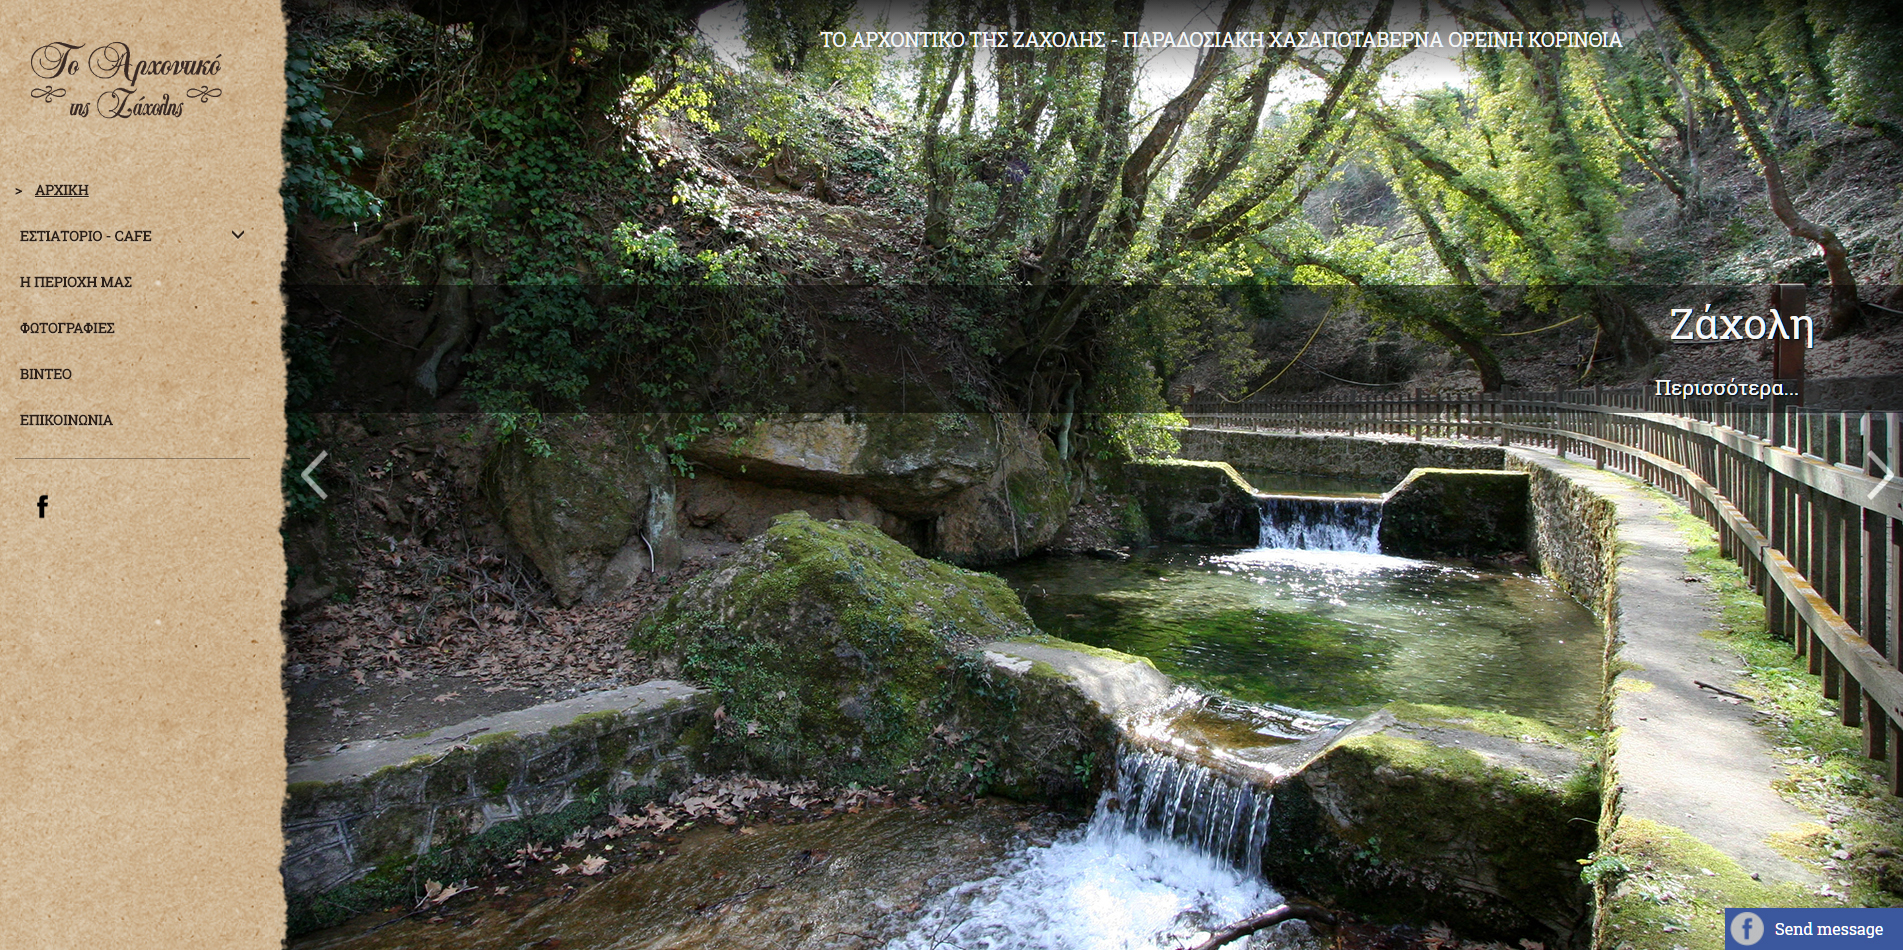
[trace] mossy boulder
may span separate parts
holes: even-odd
[[[850,521],[822,522],[796,511],[776,519],[768,530],[676,594],[654,618],[634,631],[630,644],[713,692],[718,709],[697,738],[705,766],[843,784],[852,782],[939,793],[994,791],[1035,798],[1081,798],[1107,756],[1108,722],[1068,681],[1005,668],[986,659],[979,645],[1036,634],[1014,593],[997,578],[920,557],[870,526]]]
[[[618,596],[645,563],[652,544],[664,569],[674,542],[671,528],[672,482],[664,459],[629,428],[631,417],[588,415],[546,420],[534,433],[534,441],[517,437],[498,445],[486,462],[483,478],[486,496],[510,538],[534,563],[561,604]]]
[[[1627,815],[1621,816],[1584,873],[1595,887],[1598,902],[1597,947],[1627,950],[1723,950],[1729,944],[1725,938],[1725,909],[1755,907],[1828,907],[1842,904],[1795,883],[1760,880],[1729,856],[1680,828]],[[1658,895],[1669,892],[1677,896],[1670,902],[1660,901]]]
[[[999,467],[987,481],[958,495],[944,509],[935,521],[932,554],[955,563],[971,566],[1007,562],[1046,549],[1065,525],[1073,499],[1065,480],[1063,463],[1052,440],[1024,426],[1013,424],[997,426]]]
[[[1376,919],[1397,921],[1442,920],[1459,932],[1505,940],[1532,939],[1553,947],[1585,947],[1590,939],[1590,892],[1580,879],[1580,864],[1595,848],[1600,808],[1600,773],[1588,740],[1518,717],[1444,707],[1395,704],[1347,728],[1325,752],[1277,789],[1264,874],[1285,889],[1325,897]]]
[[[1529,534],[1529,478],[1524,472],[1416,468],[1384,500],[1379,538],[1382,553],[1406,557],[1458,556],[1489,557],[1527,550]]]
[[[1223,462],[1170,459],[1129,462],[1124,468],[1124,479],[1148,520],[1150,535],[1156,539],[1180,542],[1253,545],[1260,539],[1260,508],[1256,493],[1230,464]]]

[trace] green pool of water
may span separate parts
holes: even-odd
[[[1391,701],[1448,704],[1511,713],[1574,729],[1589,727],[1597,708],[1604,637],[1594,617],[1543,577],[1365,554],[1162,546],[1120,562],[1070,557],[1027,561],[997,571],[1019,591],[1038,627],[1056,636],[1148,657],[1166,673],[1222,695],[1345,716],[1361,715]]]

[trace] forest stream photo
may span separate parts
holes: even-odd
[[[283,905],[292,950],[788,948],[803,950],[1718,950],[1739,907],[1853,915],[1903,905],[1903,412],[1903,20],[1880,4],[1815,0],[1135,0],[286,0],[285,507]]]

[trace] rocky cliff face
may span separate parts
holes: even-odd
[[[512,539],[535,563],[563,603],[614,597],[643,568],[671,569],[685,543],[737,544],[758,534],[777,516],[795,510],[870,524],[919,553],[970,566],[1003,562],[1043,550],[1063,526],[1073,500],[1054,444],[1015,416],[937,413],[794,414],[765,417],[743,428],[706,437],[682,452],[695,468],[690,478],[681,478],[654,446],[653,419],[635,416],[565,419],[539,430],[548,451],[537,453],[518,441],[498,447],[487,468],[488,495]]]

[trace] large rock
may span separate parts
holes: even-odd
[[[1276,791],[1269,846],[1263,854],[1265,875],[1287,890],[1327,896],[1344,907],[1387,921],[1443,920],[1458,932],[1507,940],[1530,939],[1556,947],[1585,947],[1590,939],[1590,894],[1580,877],[1580,863],[1597,845],[1601,779],[1596,757],[1584,739],[1529,720],[1495,713],[1397,703],[1347,728],[1328,749]]]
[[[1074,498],[1066,484],[1063,462],[1051,440],[1018,423],[1001,423],[995,426],[999,464],[989,478],[954,497],[940,512],[933,527],[929,549],[933,555],[957,563],[973,566],[1006,562],[1045,549],[1064,526]]]
[[[1527,551],[1529,536],[1529,479],[1525,472],[1417,468],[1402,483],[1385,496],[1379,537],[1381,552],[1404,557],[1458,556],[1485,557]]]
[[[635,631],[630,644],[712,692],[718,707],[700,741],[710,767],[734,767],[765,774],[947,793],[989,790],[1030,797],[1080,799],[1107,755],[1110,723],[1098,705],[1049,667],[987,659],[981,644],[1036,635],[1014,593],[998,579],[920,557],[868,525],[847,521],[819,522],[798,511],[778,518],[768,530],[714,568],[697,576],[653,618]]]
[[[959,413],[783,414],[767,417],[736,433],[719,433],[699,440],[683,451],[688,459],[731,477],[802,491],[864,496],[882,508],[903,515],[937,514],[951,497],[988,480],[1000,465],[999,445],[989,418]]]
[[[517,437],[497,446],[483,472],[486,493],[504,528],[547,580],[559,602],[565,605],[584,599],[607,599],[620,595],[640,570],[654,565],[647,554],[651,547],[661,569],[669,568],[679,549],[672,523],[674,507],[671,478],[664,459],[632,431],[640,417],[589,415],[546,419],[529,438]]]
[[[717,433],[697,441],[683,453],[693,462],[718,474],[719,481],[694,486],[688,524],[717,535],[752,534],[759,519],[794,510],[828,510],[878,527],[920,552],[969,566],[998,563],[1042,551],[1062,527],[1072,501],[1062,463],[1051,440],[1027,426],[1021,417],[949,412],[798,414],[766,417],[736,433]],[[839,500],[814,503],[821,496]]]

